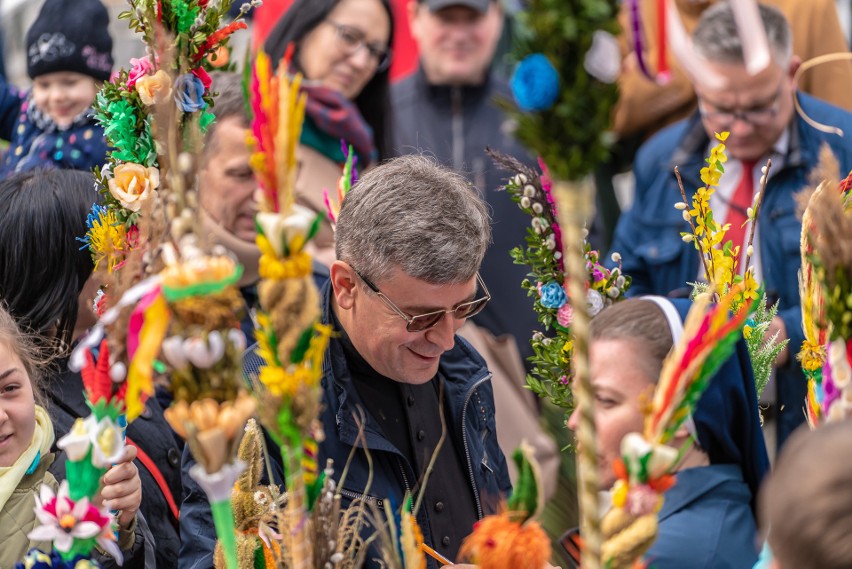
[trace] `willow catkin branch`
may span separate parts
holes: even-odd
[[[760,209],[765,193],[770,170],[772,165],[771,159],[768,159],[763,169],[760,181],[760,187],[758,196],[753,205],[753,219],[751,224],[746,247],[745,270],[749,271],[753,249],[752,245],[755,234]]]
[[[583,228],[591,206],[590,202],[592,193],[588,184],[557,182],[553,186],[557,202],[560,225],[563,229],[563,248],[568,279],[568,290],[574,309],[571,327],[574,345],[572,360],[576,399],[575,403],[579,414],[579,422],[577,431],[578,447],[578,491],[580,507],[580,530],[583,538],[582,565],[583,569],[600,569],[602,540],[598,502],[598,467],[596,433],[593,404],[594,396],[589,373],[588,350],[588,332],[589,318],[586,306],[586,289],[587,273],[583,250]]]

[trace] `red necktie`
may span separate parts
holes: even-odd
[[[740,257],[742,256],[746,247],[746,228],[743,224],[747,221],[747,209],[752,206],[754,194],[754,185],[753,170],[758,161],[741,161],[743,170],[741,178],[730,202],[727,218],[727,222],[730,226],[726,234],[725,240],[731,240],[734,247],[740,246]]]

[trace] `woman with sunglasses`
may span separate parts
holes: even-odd
[[[267,38],[265,48],[274,62],[280,62],[291,44],[294,48],[290,65],[293,72],[301,72],[307,80],[303,83],[308,99],[299,153],[300,171],[296,183],[297,201],[319,213],[325,212],[323,189],[331,190],[336,187],[344,157],[341,140],[353,146],[357,159],[357,169],[362,172],[377,161],[390,156],[389,135],[390,131],[389,74],[393,36],[393,17],[388,0],[296,0]],[[334,260],[333,235],[330,224],[326,221],[314,242],[319,251],[318,259],[328,264]]]

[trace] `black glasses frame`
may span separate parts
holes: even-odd
[[[376,73],[382,72],[388,69],[392,61],[392,51],[389,47],[383,50],[365,42],[362,31],[357,28],[326,19],[325,21],[335,29],[338,40],[345,45],[349,55],[353,55],[363,48],[366,48],[370,56],[376,63]]]

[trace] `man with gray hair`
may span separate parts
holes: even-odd
[[[422,156],[408,156],[387,162],[365,173],[343,201],[336,225],[336,259],[321,293],[322,321],[335,329],[323,362],[323,409],[320,418],[324,431],[317,458],[319,465],[333,458],[344,508],[358,498],[382,510],[400,508],[407,492],[423,500],[416,516],[426,543],[449,559],[454,559],[461,544],[479,518],[494,512],[511,489],[506,460],[498,446],[491,376],[482,357],[454,332],[491,299],[478,270],[492,236],[487,206],[465,178]],[[192,569],[211,568],[215,534],[210,509],[200,490],[186,477],[192,492],[181,508],[181,530],[184,538],[179,567]],[[268,444],[273,483],[285,482],[276,444]],[[371,540],[364,567],[379,569],[377,541]],[[263,362],[251,350],[244,360],[245,371],[251,376]],[[437,569],[434,560],[428,560],[428,569]],[[346,467],[345,480],[338,479]]]
[[[760,14],[770,46],[771,61],[762,71],[751,75],[746,68],[741,40],[728,2],[720,2],[704,12],[693,34],[694,49],[705,65],[689,70],[698,101],[698,110],[693,116],[658,133],[641,147],[634,163],[636,194],[632,209],[620,217],[612,249],[623,254],[625,273],[633,277],[630,294],[685,294],[689,283],[704,278],[695,246],[682,241],[679,233],[692,231],[673,204],[682,200],[673,168],[679,166],[688,200],[703,183],[698,176],[711,147],[717,143],[714,133],[728,132],[726,170],[710,200],[716,222],[731,224],[725,237],[743,252],[740,272],[744,269],[744,254],[750,229],[746,213],[760,187],[761,167],[771,157],[772,164],[756,230],[753,261],[757,280],[764,284],[770,302],[780,301],[779,311],[768,332],[790,340],[789,347],[776,359],[778,416],[777,439],[779,446],[804,418],[802,410],[807,385],[794,355],[803,342],[797,281],[800,264],[799,243],[801,224],[796,215],[795,194],[807,185],[808,175],[817,163],[820,147],[826,143],[839,160],[841,180],[852,168],[852,114],[797,91],[793,77],[801,62],[791,55],[791,35],[788,23],[777,9],[760,5]],[[840,128],[845,135],[825,134],[794,112],[794,96],[798,99],[805,114],[816,121]]]
[[[478,271],[491,237],[487,205],[465,178],[419,155],[398,158],[367,172],[343,202],[336,227],[336,261],[330,266],[330,283],[323,289],[323,319],[339,332],[329,347],[324,378],[326,439],[320,446],[320,464],[328,456],[341,466],[357,443],[356,408],[366,409],[365,443],[373,461],[371,496],[400,505],[406,491],[425,492],[418,517],[426,542],[450,560],[455,558],[462,541],[477,520],[494,509],[510,489],[506,462],[497,442],[490,374],[482,358],[454,332],[488,303],[490,294]],[[352,499],[365,493],[371,471],[364,451],[358,451],[353,458],[343,488],[344,497]],[[425,487],[420,486],[433,459],[432,470]]]

